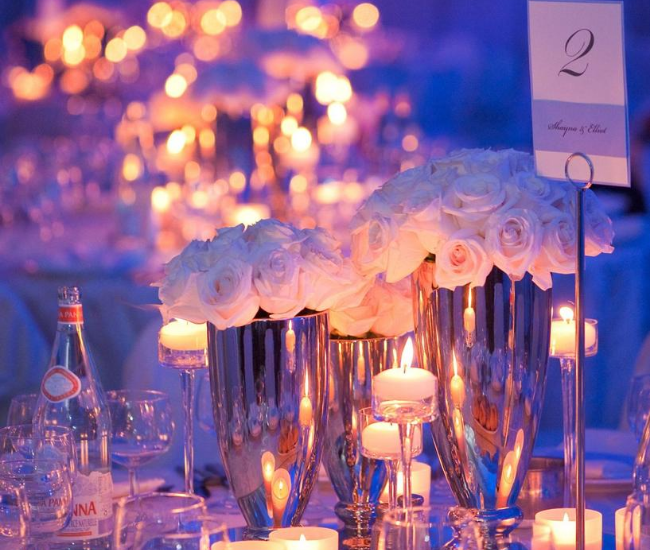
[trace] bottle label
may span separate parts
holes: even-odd
[[[83,310],[81,304],[77,305],[73,305],[59,306],[58,319],[58,323],[71,324],[83,324]]]
[[[61,366],[55,366],[48,370],[43,379],[41,386],[41,392],[47,400],[53,403],[58,403],[75,397],[81,392],[81,381],[75,374]]]
[[[110,472],[106,473],[93,472],[88,476],[77,473],[73,489],[73,514],[69,525],[54,537],[58,540],[88,540],[109,536],[112,530],[113,516],[112,496],[113,490],[112,477]]]

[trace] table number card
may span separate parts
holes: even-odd
[[[553,179],[565,179],[565,162],[572,153],[581,152],[589,156],[594,166],[594,183],[618,186],[630,186],[629,148],[624,53],[623,2],[565,1],[529,0],[528,5],[533,134],[537,174]],[[588,168],[584,162],[576,162],[571,168],[572,177],[584,180],[588,179]]]

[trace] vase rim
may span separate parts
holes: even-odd
[[[260,322],[273,322],[286,323],[294,319],[306,319],[318,317],[323,315],[327,316],[329,310],[325,310],[321,311],[315,311],[311,313],[302,315],[298,315],[291,317],[279,319],[271,318],[272,317],[264,318],[254,318],[249,322],[244,324],[244,325],[228,327],[225,330],[241,328]],[[207,324],[216,328],[214,324],[207,320]]]

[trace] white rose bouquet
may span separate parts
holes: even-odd
[[[574,189],[568,182],[550,182],[534,175],[532,158],[529,154],[512,150],[459,150],[444,158],[434,159],[425,165],[398,174],[373,193],[352,220],[352,259],[364,275],[384,274],[387,283],[395,283],[412,273],[428,255],[436,256],[436,282],[440,287],[452,289],[463,285],[482,286],[493,267],[498,267],[516,281],[529,272],[540,289],[548,289],[552,284],[551,273],[574,273],[576,246],[575,238]],[[587,191],[585,212],[586,220],[586,253],[591,256],[612,252],[613,231],[611,222],[592,191]]]
[[[350,260],[343,257],[338,242],[321,229],[299,229],[275,220],[264,220],[245,229],[243,225],[219,230],[215,238],[206,242],[194,241],[166,265],[164,278],[157,284],[164,318],[178,317],[197,323],[209,321],[219,329],[244,325],[256,318],[269,317],[279,319],[294,317],[304,311],[324,311],[344,304],[348,307],[357,307],[372,284],[372,278],[360,276]]]

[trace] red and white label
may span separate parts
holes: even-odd
[[[76,397],[81,391],[81,381],[75,374],[60,366],[55,366],[48,370],[41,384],[41,391],[47,400],[53,403],[57,403],[69,399]]]
[[[88,476],[77,473],[73,490],[73,514],[70,523],[62,532],[57,534],[55,538],[60,541],[67,540],[89,540],[107,536],[111,533],[113,515],[112,496],[113,490],[112,477],[110,473],[93,472]]]
[[[83,310],[81,305],[72,305],[70,306],[59,306],[58,319],[58,323],[73,324],[79,324],[83,323]]]

